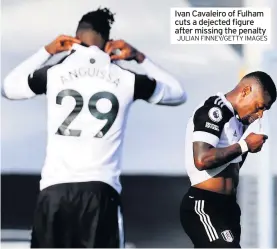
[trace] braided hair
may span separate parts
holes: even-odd
[[[88,13],[83,16],[79,22],[78,26],[77,31],[88,29],[91,29],[95,31],[100,34],[106,40],[110,39],[109,38],[111,26],[114,22],[114,16],[115,14],[111,12],[108,8],[99,8],[95,11],[93,11]]]

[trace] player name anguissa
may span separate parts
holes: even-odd
[[[102,79],[109,83],[115,84],[117,87],[120,82],[120,79],[118,78],[114,78],[111,74],[104,70],[98,69],[100,68],[86,67],[88,68],[80,67],[82,68],[75,69],[68,72],[64,75],[60,76],[60,78],[63,84],[67,83],[70,81],[71,81],[86,77],[96,77],[100,79]]]

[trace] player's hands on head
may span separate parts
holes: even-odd
[[[45,47],[46,51],[52,55],[57,53],[70,50],[73,44],[76,43],[80,44],[81,42],[81,41],[73,37],[64,35],[60,35],[53,41],[47,45]]]
[[[268,138],[268,136],[267,135],[251,133],[245,138],[245,140],[248,146],[249,152],[254,153],[261,151],[263,145]]]
[[[111,58],[111,60],[135,60],[139,63],[142,63],[145,58],[144,54],[139,51],[135,48],[123,40],[112,40],[107,42],[105,48],[105,52],[109,54]],[[120,52],[119,54],[115,54],[113,53],[117,50],[121,51]]]

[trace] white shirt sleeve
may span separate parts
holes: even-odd
[[[37,69],[44,63],[48,60],[51,55],[46,51],[44,47],[36,53],[23,62],[9,73],[4,80],[2,88],[2,95],[10,99],[22,99],[31,98],[36,95],[30,88],[28,82],[28,76],[34,72]]]
[[[156,80],[156,86],[155,90],[153,94],[148,101],[148,102],[161,105],[179,105],[185,102],[187,98],[185,91],[183,90],[180,82],[173,76],[172,75],[153,63],[150,59],[146,58],[145,58],[143,62],[140,64],[146,72],[147,76]]]

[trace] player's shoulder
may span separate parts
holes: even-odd
[[[194,114],[194,119],[209,119],[214,122],[217,123],[221,122],[224,123],[228,122],[233,116],[233,115],[232,111],[228,108],[220,96],[215,95],[210,97],[203,102],[202,103],[196,110]]]
[[[135,77],[136,73],[130,70],[125,68],[121,65],[119,63],[113,62],[112,62],[110,67],[111,73],[111,74],[116,75],[121,78],[126,82],[129,84],[130,84],[130,81],[133,82],[135,81]]]
[[[128,69],[124,67],[124,65],[117,61],[113,61],[112,63],[111,61],[111,67],[114,71],[123,72],[121,73],[126,73],[135,74],[135,73]]]

